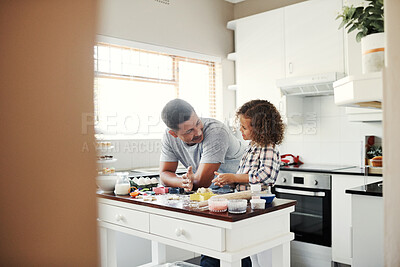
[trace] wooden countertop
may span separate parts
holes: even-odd
[[[266,209],[252,210],[249,202],[246,213],[238,214],[234,214],[227,212],[215,213],[217,212],[211,212],[207,210],[202,210],[197,208],[193,208],[189,206],[189,195],[179,195],[181,200],[168,200],[168,195],[156,195],[157,200],[153,201],[145,201],[141,199],[136,199],[129,196],[118,196],[113,193],[104,193],[98,190],[97,197],[107,199],[130,203],[134,205],[141,205],[149,207],[156,208],[189,214],[199,216],[230,222],[234,222],[253,217],[259,215],[276,211],[293,206],[297,203],[293,200],[279,199],[275,198],[273,202],[269,204],[266,204]]]

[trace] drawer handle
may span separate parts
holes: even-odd
[[[117,222],[122,221],[124,220],[124,219],[123,215],[119,214],[118,213],[115,217],[116,221],[119,221]]]
[[[176,236],[178,236],[178,237],[182,235],[184,235],[184,230],[181,228],[177,228],[175,231]]]

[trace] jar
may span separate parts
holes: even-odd
[[[247,200],[245,199],[233,199],[228,201],[228,212],[233,213],[245,213],[247,209]]]
[[[227,199],[223,198],[210,198],[208,201],[208,206],[210,211],[213,212],[223,212],[227,211],[228,201]]]
[[[130,192],[130,187],[131,187],[129,178],[128,177],[128,172],[127,172],[116,173],[118,177],[115,185],[115,189],[114,193],[117,195],[128,195]]]
[[[266,201],[265,199],[251,199],[250,201],[251,205],[251,208],[254,209],[265,209],[265,205]]]

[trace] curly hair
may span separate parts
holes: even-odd
[[[246,103],[241,106],[236,113],[236,118],[239,119],[240,114],[246,118],[251,119],[252,135],[252,141],[262,146],[273,145],[273,146],[281,144],[283,140],[284,136],[284,131],[285,127],[279,112],[273,104],[266,100],[253,100]]]

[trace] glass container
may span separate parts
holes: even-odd
[[[228,212],[233,213],[245,213],[247,209],[247,200],[245,199],[233,199],[228,201]]]
[[[130,187],[131,187],[129,178],[128,177],[128,172],[127,172],[116,173],[118,177],[115,185],[115,189],[114,193],[117,195],[128,195],[130,192]]]

